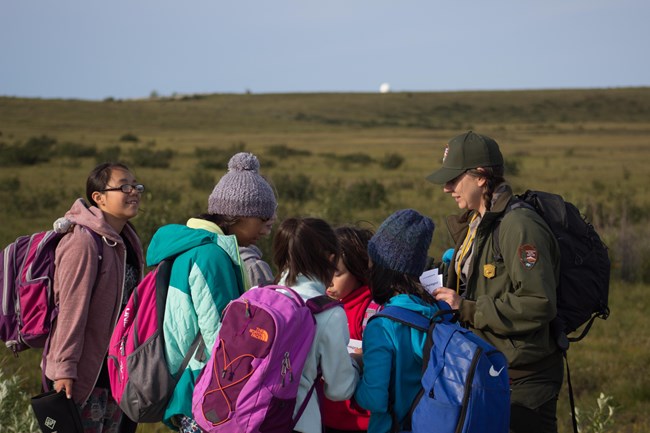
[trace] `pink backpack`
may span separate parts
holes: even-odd
[[[294,290],[283,286],[266,286],[251,289],[238,298],[230,302],[224,310],[223,320],[210,359],[197,380],[192,401],[194,419],[205,432],[251,433],[256,432],[291,432],[308,403],[315,384],[311,388],[295,418],[293,416],[301,374],[316,331],[316,322],[313,315],[334,306],[341,306],[339,302],[322,295],[304,302]],[[286,293],[278,292],[282,288]]]
[[[58,313],[58,307],[54,302],[53,284],[55,265],[55,250],[65,233],[49,230],[19,237],[0,252],[0,291],[1,296],[0,323],[0,338],[16,356],[18,352],[31,348],[45,348],[54,321]],[[103,243],[100,237],[93,231],[84,227],[97,244],[100,261],[103,251]],[[46,347],[44,354],[48,353]]]
[[[169,259],[158,264],[156,268],[147,274],[134,290],[113,332],[109,345],[107,365],[112,394],[119,406],[130,419],[136,422],[158,422],[163,420],[164,413],[179,378],[196,351],[197,357],[203,357],[205,348],[200,332],[196,337],[178,371],[171,372],[167,364],[163,331],[163,320],[173,260]]]

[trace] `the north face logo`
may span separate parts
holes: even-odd
[[[249,329],[249,332],[252,338],[254,338],[264,342],[268,342],[268,337],[269,339],[268,333],[267,331],[261,328],[258,327],[254,329]]]

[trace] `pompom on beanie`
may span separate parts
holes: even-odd
[[[435,226],[432,220],[412,209],[404,209],[395,212],[383,222],[368,244],[368,253],[373,263],[391,270],[418,277],[423,273],[425,269],[428,252]]]
[[[259,173],[260,164],[256,156],[250,153],[241,152],[232,156],[228,164],[228,172],[222,177],[214,188],[208,199],[208,213],[237,217],[258,217],[262,219],[270,219],[276,211],[277,203],[273,189],[269,184]]]

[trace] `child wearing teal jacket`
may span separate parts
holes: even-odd
[[[208,198],[207,213],[190,219],[185,226],[172,224],[160,228],[153,237],[147,253],[147,265],[154,265],[169,257],[176,257],[172,267],[164,321],[165,353],[170,369],[174,371],[179,368],[192,343],[200,331],[205,343],[204,356],[193,357],[183,372],[165,411],[164,423],[182,433],[199,431],[191,411],[192,394],[198,375],[207,362],[221,325],[221,317],[223,310],[230,301],[240,296],[250,285],[239,252],[239,248],[254,245],[260,237],[267,233],[267,223],[273,219],[277,206],[275,195],[270,185],[258,172],[260,165],[256,156],[244,151],[231,156],[228,166],[228,171],[219,181]]]
[[[421,387],[423,352],[426,334],[384,317],[376,317],[369,321],[363,335],[363,372],[354,397],[358,405],[371,412],[368,433],[387,433],[403,426],[413,401]],[[367,245],[371,263],[370,274],[370,286],[374,301],[384,306],[398,306],[414,311],[431,318],[438,309],[431,295],[422,288],[418,278],[424,270],[429,246],[433,235],[434,225],[430,219],[411,209],[404,209],[396,212],[384,221]]]

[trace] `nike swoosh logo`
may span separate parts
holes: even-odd
[[[498,377],[503,369],[505,368],[503,367],[501,367],[501,369],[497,371],[497,370],[494,369],[494,366],[491,366],[489,372],[490,376],[494,377]]]

